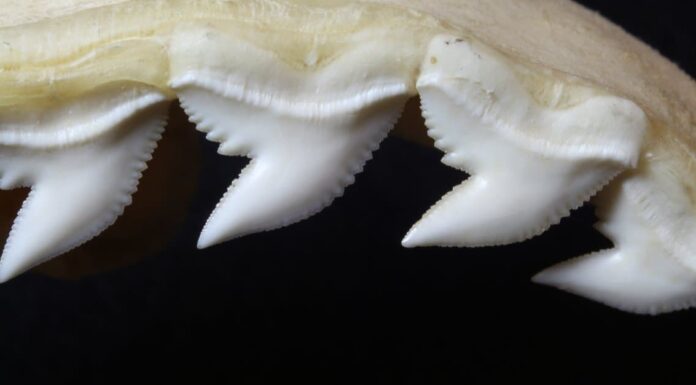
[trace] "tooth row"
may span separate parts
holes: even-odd
[[[365,36],[327,64],[317,65],[316,53],[307,55],[302,69],[280,60],[273,53],[213,28],[195,25],[177,28],[170,43],[169,92],[175,91],[188,116],[224,156],[246,156],[252,159],[219,201],[202,230],[197,247],[204,248],[244,235],[284,227],[317,213],[343,194],[399,117],[402,107],[415,88],[409,65],[393,64],[394,53],[387,53]],[[428,132],[444,155],[442,163],[473,175],[437,202],[405,236],[403,246],[488,246],[519,242],[544,232],[593,196],[623,171],[636,167],[647,123],[643,111],[630,101],[585,89],[566,99],[560,93],[582,87],[558,80],[550,94],[535,88],[509,60],[477,42],[442,35],[431,40],[416,83]],[[5,281],[35,265],[87,242],[113,223],[128,204],[165,125],[167,101],[172,97],[137,82],[94,89],[73,100],[38,109],[0,110],[0,189],[31,186],[31,191],[18,214],[0,260],[0,281]],[[600,230],[614,241],[617,247],[557,265],[535,276],[534,281],[555,286],[628,311],[654,313],[696,305],[696,263],[685,251],[672,248],[639,199],[630,194],[635,169],[613,183],[595,199],[602,210]],[[560,100],[573,100],[569,105],[560,105]],[[412,58],[403,51],[395,56]],[[671,213],[667,222],[680,214]]]

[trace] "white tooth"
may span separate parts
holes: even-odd
[[[540,234],[586,201],[620,171],[635,164],[646,123],[642,111],[632,103],[615,97],[593,95],[564,108],[545,108],[534,100],[502,57],[481,45],[441,35],[432,42],[417,86],[420,93],[429,134],[446,154],[441,161],[447,165],[471,173],[472,177],[448,193],[411,229],[402,242],[407,247],[436,245],[447,246],[483,246],[513,243]]]
[[[198,247],[205,248],[230,239],[252,233],[282,227],[304,219],[319,211],[343,193],[343,189],[354,181],[353,174],[361,171],[364,164],[395,122],[405,101],[402,97],[377,104],[358,112],[328,117],[310,119],[290,116],[256,107],[219,96],[210,91],[195,87],[186,87],[179,90],[181,102],[187,112],[193,111],[204,118],[202,127],[213,127],[209,137],[221,138],[220,153],[224,155],[247,155],[254,158],[232,184],[209,218],[199,238]]]
[[[131,201],[131,195],[137,188],[138,181],[163,131],[167,114],[167,104],[164,96],[152,91],[148,108],[135,99],[129,102],[115,97],[114,101],[119,101],[111,108],[124,110],[108,122],[100,120],[93,121],[89,113],[83,119],[74,123],[85,127],[85,132],[91,132],[90,123],[109,126],[100,133],[84,142],[65,146],[65,142],[58,140],[53,147],[44,139],[52,137],[50,133],[42,136],[42,141],[34,146],[0,146],[0,187],[7,189],[22,186],[31,186],[31,191],[19,212],[13,225],[0,260],[0,281],[5,281],[51,258],[73,249],[97,235],[113,223]],[[36,131],[46,131],[46,127],[38,127]]]
[[[696,272],[679,263],[673,255],[673,251],[667,249],[655,230],[640,213],[642,209],[626,192],[627,184],[612,184],[611,191],[604,191],[596,200],[601,209],[598,213],[602,221],[597,227],[614,242],[615,248],[566,261],[543,271],[533,278],[534,282],[552,286],[627,311],[654,314],[682,309],[696,305]]]
[[[281,60],[272,47],[276,39],[258,39],[257,45],[220,26],[191,25],[178,27],[172,42],[171,85],[176,91],[186,112],[208,139],[220,142],[219,153],[225,155],[244,155],[253,159],[232,184],[208,219],[197,244],[203,248],[243,235],[283,227],[313,215],[343,193],[344,188],[349,185],[395,122],[409,94],[413,93],[412,72],[405,63],[418,60],[412,53],[395,52],[381,40],[367,33],[352,36],[339,51],[318,38],[296,47],[293,57],[312,59],[289,63]],[[402,61],[392,60],[402,53]]]

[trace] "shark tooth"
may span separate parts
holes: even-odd
[[[207,221],[198,242],[199,248],[205,248],[236,237],[286,226],[311,216],[330,204],[335,198],[341,196],[345,187],[353,183],[355,174],[359,173],[374,151],[398,118],[405,99],[399,98],[379,103],[362,112],[315,119],[299,118],[262,110],[257,107],[225,98],[206,90],[194,88],[185,88],[178,91],[184,108],[201,131],[208,132],[208,137],[220,142],[219,153],[223,155],[247,155],[253,159],[231,185]]]
[[[0,259],[0,281],[6,281],[38,264],[74,248],[96,236],[113,223],[131,201],[131,195],[136,191],[139,179],[164,129],[167,113],[167,104],[163,95],[155,91],[148,92],[147,107],[142,98],[130,98],[131,92],[126,96],[114,94],[110,108],[103,106],[104,114],[97,120],[89,115],[62,113],[46,115],[56,119],[37,120],[36,126],[24,131],[42,132],[33,146],[13,146],[3,145],[0,149],[0,188],[5,189],[31,185],[31,190],[16,217]],[[60,133],[66,120],[80,128],[80,132],[88,133],[99,132],[88,140],[73,142]],[[27,141],[33,137],[23,136]],[[49,146],[51,139],[55,145]],[[72,104],[70,108],[79,108]]]
[[[566,261],[546,269],[533,277],[534,282],[558,288],[608,305],[623,310],[636,313],[655,314],[688,308],[696,304],[696,272],[680,262],[673,249],[663,242],[656,229],[641,213],[640,203],[633,199],[626,185],[617,185],[602,192],[594,201],[599,208],[598,215],[601,221],[596,228],[615,243],[614,248],[593,253]]]
[[[403,240],[404,246],[487,246],[518,242],[540,234],[585,202],[623,169],[633,167],[638,157],[646,124],[643,112],[631,102],[617,97],[592,94],[592,90],[554,84],[555,94],[539,101],[524,86],[526,73],[515,74],[513,65],[502,56],[479,44],[449,36],[440,36],[432,41],[417,87],[421,96],[423,114],[435,145],[446,153],[442,161],[449,166],[471,173],[471,177],[448,193],[415,224]],[[537,88],[547,85],[535,78],[534,93],[546,95]]]
[[[198,248],[205,248],[240,236],[279,228],[302,220],[318,212],[342,194],[345,187],[350,185],[396,122],[409,94],[409,78],[383,74],[384,68],[374,63],[362,64],[359,60],[375,48],[368,42],[345,51],[329,65],[317,70],[301,71],[279,61],[272,53],[239,40],[209,31],[186,30],[186,41],[197,40],[195,58],[205,58],[212,51],[217,56],[206,60],[205,68],[188,62],[175,62],[173,72],[182,74],[171,81],[184,109],[199,130],[206,133],[209,140],[221,143],[217,152],[227,156],[242,155],[252,159],[224,195],[205,224],[198,242]],[[264,71],[225,73],[215,69],[217,62],[224,61],[226,66],[234,68],[236,53],[242,53]],[[215,50],[209,49],[206,44],[215,45]]]

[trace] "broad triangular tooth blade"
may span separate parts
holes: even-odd
[[[502,59],[483,47],[460,39],[441,37],[433,41],[418,84],[424,118],[437,147],[444,151],[443,164],[471,173],[472,177],[448,193],[416,223],[403,240],[404,246],[485,246],[513,243],[540,234],[586,201],[623,169],[632,165],[638,155],[645,124],[642,111],[629,102],[617,98],[597,96],[573,106],[557,110],[537,105]],[[598,128],[604,126],[621,131],[615,135],[602,133]],[[607,147],[593,137],[593,132],[606,137]]]
[[[31,186],[31,190],[16,218],[0,259],[0,281],[3,282],[51,258],[71,250],[94,237],[110,226],[131,202],[131,195],[136,191],[139,180],[164,129],[167,113],[167,105],[161,97],[158,102],[146,109],[139,107],[136,115],[117,121],[109,131],[88,142],[67,147],[62,146],[45,149],[18,147],[0,147],[0,188],[7,189],[22,186]]]
[[[467,113],[463,113],[461,107],[452,103],[445,94],[436,90],[422,88],[421,97],[429,135],[436,140],[436,145],[447,153],[442,163],[461,170],[470,172],[474,175],[450,191],[417,222],[402,241],[405,246],[484,246],[513,243],[540,234],[579,206],[618,173],[620,166],[610,163],[556,159],[541,156],[521,148],[503,138],[489,127]]]
[[[644,217],[639,214],[639,205],[632,201],[624,191],[625,185],[613,184],[611,190],[602,192],[595,201],[603,209],[597,212],[602,221],[596,227],[614,242],[615,248],[594,253],[564,262],[542,271],[533,278],[534,282],[551,286],[627,311],[639,313],[655,314],[688,308],[696,305],[696,272],[681,264],[665,246],[656,234],[654,227],[647,223]]]
[[[199,238],[198,247],[203,248],[240,236],[281,227],[300,221],[318,212],[343,193],[344,188],[351,184],[373,152],[395,123],[406,100],[406,96],[392,96],[358,110],[329,114],[313,115],[291,114],[268,107],[260,107],[223,96],[198,86],[185,86],[177,91],[184,109],[200,130],[207,133],[207,138],[221,143],[219,153],[225,155],[243,155],[253,158],[238,179],[233,182],[209,218]]]

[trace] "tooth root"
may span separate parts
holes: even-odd
[[[696,305],[696,272],[682,265],[664,245],[655,232],[654,227],[649,225],[639,213],[640,209],[625,193],[625,187],[612,185],[611,191],[603,191],[596,201],[600,209],[606,208],[606,212],[599,211],[602,222],[596,227],[614,242],[616,248],[587,255],[564,262],[542,271],[533,278],[534,282],[555,287],[623,310],[638,313],[656,314],[683,309]]]
[[[586,201],[622,170],[632,165],[638,155],[645,123],[642,112],[630,102],[598,95],[565,109],[544,108],[536,103],[501,58],[484,48],[462,40],[440,37],[432,41],[428,58],[435,57],[439,60],[425,60],[418,86],[429,135],[435,140],[436,146],[446,153],[442,160],[447,165],[471,173],[472,177],[448,193],[413,226],[402,242],[405,247],[426,246],[489,246],[522,241],[543,232]],[[565,142],[553,142],[560,132],[565,134]],[[623,131],[614,138],[611,130],[616,128]],[[605,127],[609,134],[601,134],[598,127]],[[602,148],[602,139],[609,144]]]
[[[0,259],[0,281],[4,282],[36,265],[74,248],[96,236],[113,223],[131,201],[131,194],[135,192],[140,177],[163,131],[167,114],[167,103],[160,102],[127,119],[120,121],[106,133],[86,143],[65,147],[60,146],[49,149],[35,149],[20,147],[0,147],[0,171],[2,175],[2,188],[6,189],[23,185],[32,185],[31,190],[16,218]]]
[[[209,218],[199,238],[198,247],[205,248],[236,237],[282,227],[304,219],[319,211],[343,193],[344,188],[354,181],[354,174],[358,173],[397,119],[405,101],[404,96],[392,97],[355,112],[319,116],[305,117],[258,107],[221,96],[202,87],[188,86],[178,90],[181,103],[187,113],[202,131],[207,131],[209,138],[221,139],[219,153],[226,155],[248,155],[252,160],[230,187]]]

